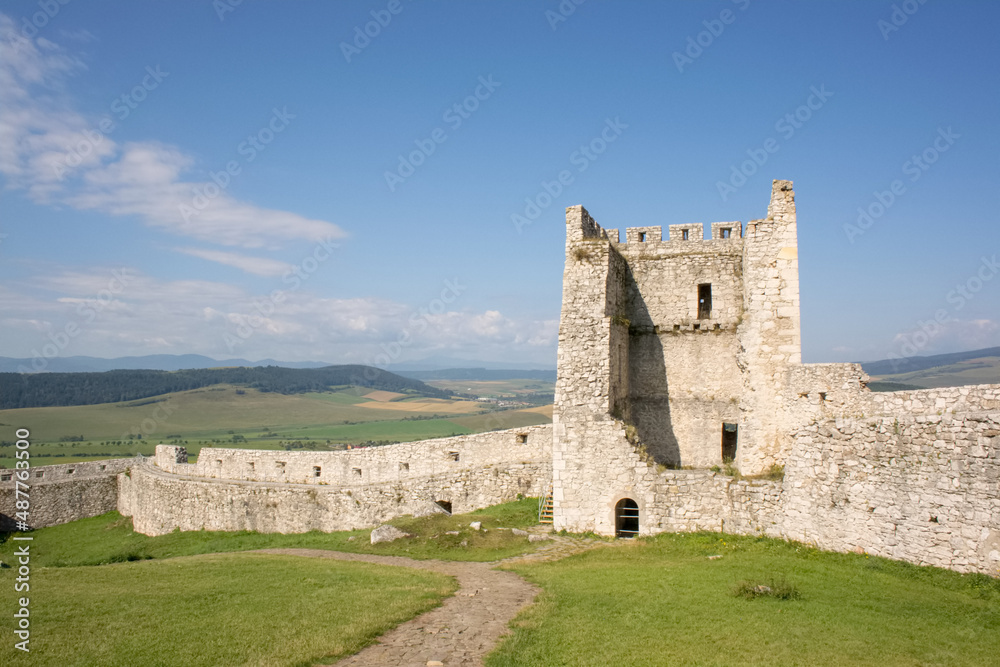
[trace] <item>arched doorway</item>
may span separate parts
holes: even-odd
[[[616,537],[632,538],[639,534],[639,509],[637,503],[633,500],[629,498],[623,498],[616,504],[615,513]]]

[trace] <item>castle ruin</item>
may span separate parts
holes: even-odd
[[[624,536],[702,530],[783,537],[833,550],[861,552],[954,569],[1000,575],[1000,384],[882,393],[869,392],[865,373],[858,364],[802,364],[795,199],[790,181],[775,181],[765,219],[712,223],[708,240],[700,223],[626,229],[624,243],[617,230],[602,229],[581,205],[566,209],[567,238],[553,424],[343,452],[285,452],[206,448],[192,465],[181,447],[158,445],[154,461],[118,474],[115,509],[132,518],[136,531],[154,535],[175,530],[248,530],[290,532],[368,528],[395,516],[446,508],[460,513],[527,495],[550,497],[554,529]],[[12,482],[0,481],[0,515],[13,515]],[[102,501],[90,498],[78,515],[92,516]],[[38,526],[68,520],[64,502],[57,518],[40,518]],[[41,484],[62,485],[57,471]],[[77,479],[72,493],[87,495]],[[741,475],[724,474],[728,463]]]

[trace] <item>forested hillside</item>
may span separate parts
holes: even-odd
[[[449,392],[376,368],[358,365],[346,365],[312,369],[297,369],[272,366],[181,370],[172,372],[149,370],[119,370],[97,373],[42,373],[34,374],[0,373],[0,409],[98,404],[133,400],[220,384],[228,384],[283,394],[324,391],[332,387],[353,385],[388,391],[442,398],[450,396]]]

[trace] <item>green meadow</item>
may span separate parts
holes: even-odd
[[[0,466],[13,467],[14,430],[27,427],[31,433],[33,463],[38,465],[152,454],[156,444],[172,442],[186,445],[194,458],[202,446],[281,449],[296,443],[295,448],[328,449],[348,444],[402,442],[547,423],[551,416],[536,410],[487,411],[466,401],[431,399],[376,401],[363,398],[369,390],[352,386],[329,392],[286,395],[222,385],[122,403],[0,410],[0,442]]]

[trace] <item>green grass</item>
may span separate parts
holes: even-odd
[[[493,561],[534,550],[537,545],[498,528],[522,528],[537,524],[537,499],[530,498],[465,514],[450,516],[442,514],[421,518],[403,517],[390,522],[414,537],[376,545],[370,545],[370,530],[343,531],[330,533],[314,532],[295,534],[199,531],[176,532],[152,538],[133,531],[130,519],[113,512],[100,516],[33,531],[32,562],[35,567],[91,566],[118,562],[270,548],[309,548],[403,556],[420,559],[436,558],[463,561]],[[17,543],[8,541],[0,545],[0,559],[11,563]],[[468,525],[473,521],[481,521],[486,531],[474,531]],[[447,535],[445,531],[459,531],[459,535]]]
[[[404,420],[394,420],[342,425],[322,425],[291,430],[285,429],[282,433],[288,433],[295,438],[329,439],[335,442],[356,442],[366,440],[395,440],[401,442],[466,434],[474,432],[451,419],[436,419]],[[407,416],[414,413],[397,413],[398,417]]]
[[[281,449],[281,442],[314,440],[320,449],[348,443],[360,443],[372,440],[405,442],[479,432],[500,427],[510,428],[552,421],[544,415],[517,411],[501,411],[499,420],[488,415],[457,413],[451,418],[448,403],[437,403],[428,411],[403,411],[359,406],[370,402],[358,395],[371,389],[347,387],[334,392],[287,395],[268,393],[223,385],[124,403],[60,407],[0,410],[0,429],[28,428],[31,432],[33,463],[43,465],[152,454],[157,443],[179,440],[194,458],[203,445],[258,449]],[[13,446],[0,447],[0,466],[14,467]],[[60,442],[65,436],[83,436],[84,442]],[[143,433],[143,439],[128,440],[128,433]],[[242,436],[247,441],[232,443],[233,436]],[[13,435],[0,437],[13,443]]]
[[[480,380],[470,380],[456,379],[454,380],[428,380],[424,383],[434,387],[450,391],[491,397],[512,396],[525,393],[532,393],[553,392],[555,388],[555,383],[536,379]]]
[[[30,590],[32,631],[30,658],[14,648],[14,638],[9,628],[0,649],[0,664],[130,666],[304,665],[323,659],[324,664],[356,651],[393,626],[431,608],[456,589],[454,582],[443,575],[403,568],[286,556],[255,554],[229,554],[121,564],[90,568],[34,568]],[[3,595],[3,616],[9,620],[15,610],[14,595]],[[0,586],[13,590],[13,570],[0,571]]]
[[[489,657],[488,666],[626,665],[631,666],[692,665],[878,665],[885,667],[908,665],[995,665],[1000,654],[1000,582],[983,575],[969,575],[859,555],[822,552],[802,545],[763,538],[695,534],[660,536],[617,547],[597,550],[554,563],[518,566],[514,569],[545,589],[538,602],[514,620],[515,632]],[[762,596],[751,600],[733,595],[743,581],[784,583],[797,599]]]

